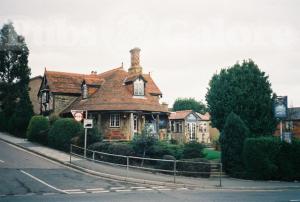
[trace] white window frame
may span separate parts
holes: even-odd
[[[133,116],[134,124],[134,132],[138,132],[138,116],[136,115]]]
[[[120,126],[120,114],[110,114],[110,127],[115,128],[119,128]]]
[[[140,79],[135,80],[134,83],[134,96],[143,96],[145,95],[144,82],[143,80],[139,78]]]

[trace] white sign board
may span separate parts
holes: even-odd
[[[82,121],[83,117],[83,110],[71,110],[71,112],[75,120],[79,122]]]
[[[84,128],[93,128],[93,119],[84,119]]]

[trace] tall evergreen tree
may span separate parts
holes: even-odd
[[[24,37],[18,35],[14,28],[12,23],[7,23],[9,24],[4,24],[0,32],[0,107],[2,115],[7,122],[6,129],[11,129],[18,128],[18,131],[14,130],[10,132],[18,132],[24,135],[28,123],[33,113],[32,106],[29,98],[28,89],[29,78],[31,70],[28,66],[28,60],[29,50],[26,45]]]
[[[209,84],[209,88],[206,97],[208,108],[212,118],[212,124],[221,131],[222,131],[227,117],[232,111],[241,118],[254,136],[267,135],[273,134],[276,124],[273,114],[273,94],[268,77],[258,67],[252,60],[248,61],[243,61],[242,64],[238,63],[228,69],[222,69],[220,73],[213,76]]]

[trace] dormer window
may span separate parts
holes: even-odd
[[[134,81],[134,95],[137,96],[144,96],[145,92],[144,94],[144,86],[145,88],[144,81],[142,79],[138,78],[138,79]]]
[[[86,84],[84,83],[82,86],[82,97],[83,99],[87,99],[88,95],[88,88]]]

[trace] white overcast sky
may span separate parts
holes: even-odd
[[[241,60],[251,58],[257,63],[259,67],[269,75],[273,90],[279,95],[289,95],[289,105],[300,106],[300,0],[251,0],[247,1],[233,0],[192,0],[84,0],[80,1],[72,0],[0,0],[0,25],[11,20],[19,34],[24,35],[30,50],[29,63],[32,70],[32,76],[42,75],[45,67],[50,70],[84,73],[89,73],[93,70],[100,72],[120,66],[123,61],[125,70],[130,66],[129,50],[134,47],[141,47],[141,63],[145,73],[150,72],[163,93],[163,101],[172,104],[177,97],[193,97],[199,100],[205,100],[208,84],[213,74]]]

